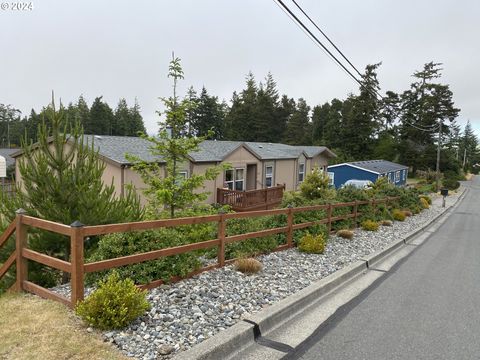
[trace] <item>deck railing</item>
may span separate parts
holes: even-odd
[[[264,210],[271,209],[279,205],[283,198],[283,193],[285,189],[285,185],[279,185],[270,188],[242,191],[218,188],[217,191],[217,201],[219,204],[231,206],[234,211],[243,211]]]

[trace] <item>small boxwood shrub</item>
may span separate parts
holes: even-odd
[[[354,232],[350,230],[346,229],[342,229],[338,231],[337,231],[336,235],[343,238],[348,239],[352,239],[354,235]]]
[[[377,231],[379,227],[379,224],[376,222],[372,220],[366,220],[361,223],[362,230],[363,229],[367,231]]]
[[[298,245],[298,249],[303,252],[310,253],[321,254],[324,252],[326,245],[326,238],[323,234],[313,235],[308,233],[303,236]]]
[[[253,274],[258,272],[262,270],[262,266],[263,267],[261,262],[253,258],[240,258],[242,259],[237,259],[234,264],[234,267],[236,270],[246,274]]]
[[[117,271],[113,271],[107,279],[99,282],[98,287],[94,292],[83,301],[76,306],[76,313],[86,322],[92,326],[103,330],[118,329],[126,326],[150,308],[150,305],[146,299],[146,292],[137,288],[131,279],[121,279]]]
[[[406,217],[405,213],[402,211],[398,209],[394,209],[392,212],[392,216],[394,220],[399,221],[405,221]]]

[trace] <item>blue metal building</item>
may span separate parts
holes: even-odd
[[[343,185],[347,180],[369,180],[374,182],[381,177],[387,177],[389,182],[398,186],[405,186],[408,173],[408,167],[406,166],[383,160],[370,160],[368,161],[363,161],[351,162],[334,165],[328,167],[328,173],[332,183],[337,189]]]

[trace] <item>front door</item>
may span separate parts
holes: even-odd
[[[255,164],[249,164],[251,165],[247,165],[247,173],[246,186],[246,190],[255,190],[256,188],[256,184],[257,180],[256,175],[257,177],[257,165]]]

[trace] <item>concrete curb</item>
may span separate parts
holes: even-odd
[[[457,206],[459,202],[467,194],[465,187],[462,194],[458,196],[454,203],[447,207],[424,226],[409,233],[406,237],[391,244],[387,247],[361,259],[339,270],[278,302],[258,313],[251,315],[229,328],[206,340],[190,349],[175,356],[175,360],[206,360],[227,359],[231,358],[253,343],[255,339],[254,333],[255,323],[259,326],[261,333],[265,334],[282,325],[314,302],[334,289],[344,285],[354,279],[360,274],[367,270],[370,265],[378,262],[411,241],[418,235],[434,224],[441,225],[447,218],[440,219],[451,209]]]

